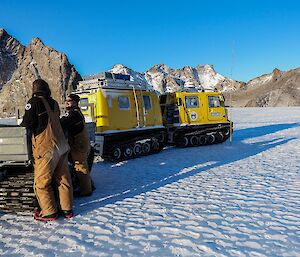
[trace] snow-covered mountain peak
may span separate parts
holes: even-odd
[[[147,83],[149,84],[145,77],[144,73],[137,72],[133,70],[122,64],[117,64],[113,66],[113,67],[109,72],[120,74],[123,74],[130,75],[130,80],[139,82],[145,84],[143,83]],[[150,83],[149,88],[153,89],[152,88],[152,85]]]
[[[158,72],[167,74],[173,71],[173,69],[168,66],[164,64],[157,64],[155,65],[148,70],[147,72],[152,73]]]
[[[117,64],[109,71],[116,73],[126,74],[131,76],[131,80],[147,82],[149,84],[157,91],[161,93],[173,92],[187,88],[191,88],[211,90],[217,89],[222,91],[234,89],[238,87],[243,83],[232,80],[221,75],[217,73],[214,69],[213,65],[198,65],[195,67],[189,66],[185,66],[181,68],[174,69],[164,64],[157,64],[153,66],[147,71],[143,73],[135,71],[121,64]]]
[[[185,66],[181,69],[185,70],[190,71],[194,69],[194,67],[188,65],[186,66]]]
[[[126,74],[128,73],[130,69],[124,65],[122,64],[115,64],[111,70],[110,71],[115,73],[119,73]]]

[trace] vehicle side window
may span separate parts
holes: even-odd
[[[106,96],[108,107],[110,107],[111,109],[112,105],[112,96],[111,95],[107,95],[107,98]]]
[[[186,108],[197,108],[199,107],[199,103],[198,98],[197,96],[186,96],[185,99],[186,104]]]
[[[208,96],[208,101],[209,107],[214,107],[212,108],[220,107],[222,106],[220,100],[219,96]]]
[[[147,110],[151,109],[151,101],[150,96],[145,96],[144,94],[143,99],[143,101],[145,110]]]
[[[88,103],[89,105],[88,98],[81,98],[79,104],[79,105],[81,109],[81,110],[86,111],[88,108]]]
[[[128,97],[124,96],[119,96],[118,99],[118,105],[120,109],[122,109],[126,110],[130,109],[130,102]]]
[[[219,97],[220,101],[220,105],[223,107],[225,107],[225,99],[223,95],[220,95]]]

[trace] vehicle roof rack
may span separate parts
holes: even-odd
[[[131,81],[130,79],[130,75],[124,74],[119,74],[108,72],[104,72],[102,73],[85,76],[83,77],[83,81],[79,81],[79,86],[78,84],[77,90],[82,91],[101,88],[112,89],[130,89],[134,88],[140,90],[153,91],[153,90],[152,86],[145,82]]]
[[[108,72],[102,72],[104,73],[94,74],[88,75],[83,77],[83,79],[84,81],[96,79],[104,80],[105,79],[110,79],[117,80],[115,79],[122,80],[130,81],[130,75],[125,74],[121,74]]]

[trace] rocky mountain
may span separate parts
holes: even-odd
[[[200,90],[204,89],[207,90],[212,90],[217,89],[222,91],[235,90],[244,87],[245,83],[239,81],[235,81],[219,74],[215,71],[212,65],[199,65],[195,67],[187,66],[177,69],[173,69],[163,64],[159,64],[152,67],[147,71],[143,73],[135,71],[121,64],[116,64],[110,71],[115,73],[119,73],[126,74],[130,75],[132,80],[139,81],[147,82],[156,90],[160,93],[170,92],[174,92],[180,90],[188,88],[196,88]]]
[[[17,68],[18,66],[18,62],[25,48],[15,39],[9,35],[7,33],[4,29],[0,28],[0,90],[3,86],[3,85],[11,79],[12,75]]]
[[[272,107],[295,106],[300,106],[300,68],[295,69],[284,72],[278,69],[274,69],[272,73],[263,75],[258,77],[251,80],[241,89],[234,91],[230,93],[225,93],[225,97],[230,100],[231,98],[230,105],[237,107]]]
[[[42,41],[38,38],[34,38],[26,48],[9,35],[5,30],[1,29],[0,32],[0,84],[2,88],[0,92],[0,113],[1,117],[5,117],[14,116],[17,108],[21,106],[25,106],[25,104],[32,94],[32,83],[35,79],[40,78],[44,79],[48,82],[51,89],[53,98],[56,99],[59,103],[63,103],[66,92],[69,92],[74,89],[81,78],[80,74],[76,70],[69,62],[66,55],[44,45]]]

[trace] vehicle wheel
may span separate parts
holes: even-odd
[[[200,137],[199,135],[198,141],[198,145],[205,145],[207,140],[207,137],[203,135],[201,135]]]
[[[151,147],[155,152],[159,151],[160,147],[160,146],[159,142],[155,141],[153,141],[151,145]]]
[[[163,143],[165,140],[165,136],[162,132],[157,138],[158,142]]]
[[[218,134],[217,132],[215,136],[216,138],[216,142],[221,143],[219,142],[223,142],[224,138],[224,134],[223,136],[222,132],[218,132]]]
[[[145,142],[144,144],[143,142],[142,149],[144,154],[149,154],[151,150],[151,146],[149,142]]]
[[[113,155],[112,153],[113,157],[114,160],[119,160],[121,157],[122,153],[120,148],[119,147],[115,147],[113,151]]]
[[[198,145],[198,141],[199,141],[197,136],[192,136],[190,139],[190,143],[193,147],[194,146]]]
[[[133,148],[133,154],[137,156],[139,156],[142,152],[142,145],[140,143],[136,143]]]
[[[179,146],[183,147],[187,147],[189,144],[189,140],[187,136],[183,136],[185,137],[181,137],[179,140]]]
[[[126,146],[128,147],[125,147],[124,151],[124,155],[126,158],[130,158],[133,154],[133,148],[130,146]]]
[[[229,136],[230,132],[230,129],[229,128],[225,130],[223,134],[226,136]]]
[[[227,129],[226,130],[222,132],[224,137],[223,142],[225,142],[230,136],[230,129],[229,128]]]
[[[209,134],[211,135],[208,135],[207,140],[207,144],[213,144],[215,141],[215,136],[213,134]]]

